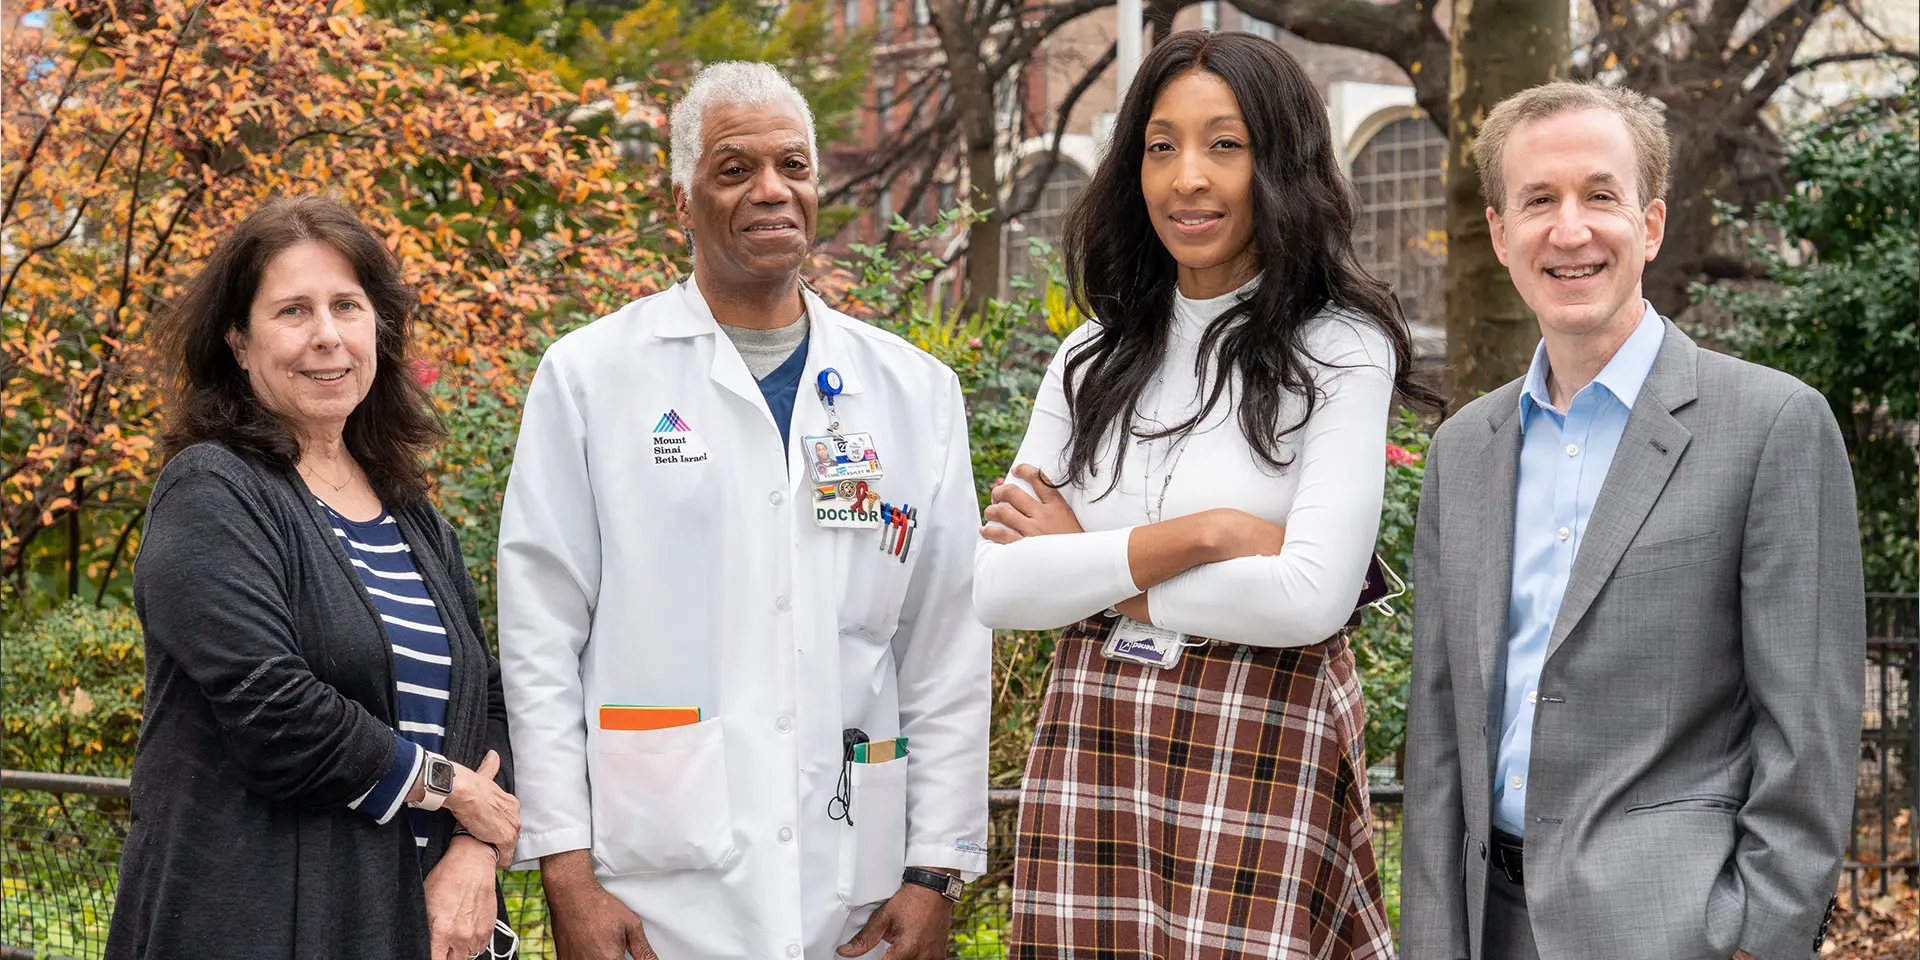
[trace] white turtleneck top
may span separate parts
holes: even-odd
[[[1108,442],[1098,476],[1061,490],[1085,533],[1030,537],[1006,546],[982,539],[976,554],[974,600],[977,617],[996,629],[1052,629],[1083,619],[1140,593],[1132,577],[1127,550],[1132,527],[1221,507],[1237,508],[1286,527],[1285,547],[1279,556],[1241,558],[1198,566],[1147,591],[1154,625],[1196,636],[1266,647],[1306,646],[1328,638],[1346,622],[1354,608],[1377,535],[1384,485],[1386,426],[1393,391],[1394,359],[1389,338],[1372,325],[1329,310],[1313,320],[1306,333],[1309,361],[1322,397],[1309,422],[1278,445],[1287,467],[1276,470],[1260,460],[1242,434],[1237,415],[1238,377],[1205,421],[1188,436],[1143,441],[1128,435],[1132,448],[1117,486],[1108,493],[1115,458]],[[1140,402],[1139,423],[1179,424],[1203,406],[1205,381],[1195,370],[1200,341],[1208,325],[1260,282],[1258,278],[1236,291],[1207,301],[1176,296],[1168,356]],[[1051,478],[1063,478],[1071,428],[1062,388],[1065,360],[1093,334],[1092,320],[1065,340],[1045,375],[1016,464],[1031,464]],[[1291,396],[1281,405],[1281,425],[1297,423],[1303,401]]]

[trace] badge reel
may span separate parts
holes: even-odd
[[[876,482],[883,477],[880,458],[870,433],[842,433],[835,400],[844,391],[844,380],[835,368],[825,368],[816,378],[816,390],[828,414],[827,434],[803,436],[803,449],[814,490],[813,504],[816,524],[821,527],[875,530],[884,525],[882,503]]]
[[[1162,669],[1169,668],[1178,663],[1188,642],[1185,634],[1141,622],[1121,615],[1115,622],[1102,650],[1104,656],[1109,659],[1131,662]]]

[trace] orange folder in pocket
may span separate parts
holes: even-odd
[[[697,724],[701,719],[701,709],[694,706],[640,706],[608,704],[600,708],[599,725],[602,730],[619,731],[648,731]]]

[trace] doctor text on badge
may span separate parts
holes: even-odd
[[[816,524],[825,527],[865,528],[878,528],[883,521],[878,510],[865,510],[857,508],[849,501],[836,499],[832,501],[816,504]]]

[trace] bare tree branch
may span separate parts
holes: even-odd
[[[1764,65],[1770,67],[1782,59],[1788,59],[1821,14],[1832,8],[1832,0],[1794,0],[1746,37],[1728,57],[1727,63],[1734,75],[1743,76]]]
[[[1891,49],[1874,51],[1859,51],[1847,53],[1826,55],[1796,64],[1789,70],[1789,76],[1795,76],[1825,66],[1834,64],[1876,61],[1885,58],[1904,60],[1909,62],[1920,63],[1920,52]]]
[[[103,20],[94,24],[87,34],[85,47],[74,57],[58,96],[25,154],[18,161],[19,172],[12,185],[8,189],[4,205],[0,207],[0,224],[10,220],[19,192],[62,108],[70,100],[81,67],[96,46]]]
[[[1893,41],[1880,31],[1867,22],[1859,0],[1849,0],[1843,6],[1844,10],[1853,21],[1872,38],[1883,46],[1889,48],[1893,47]]]
[[[1700,49],[1721,57],[1727,52],[1733,33],[1749,6],[1750,0],[1714,0],[1711,9],[1700,30],[1701,44]]]
[[[1234,5],[1245,14],[1277,25],[1309,41],[1367,51],[1386,57],[1406,72],[1415,90],[1417,103],[1445,130],[1449,122],[1448,90],[1450,42],[1434,17],[1431,4],[1418,0],[1402,0],[1389,6],[1361,0],[1241,0]]]
[[[1014,197],[1009,204],[1009,218],[1019,217],[1031,211],[1058,168],[1062,138],[1074,108],[1082,97],[1117,58],[1117,44],[1110,44],[1106,52],[1088,68],[1070,89],[1056,109],[1056,118],[1047,155],[1038,177],[1032,181],[1034,185],[1022,195],[1016,180]]]

